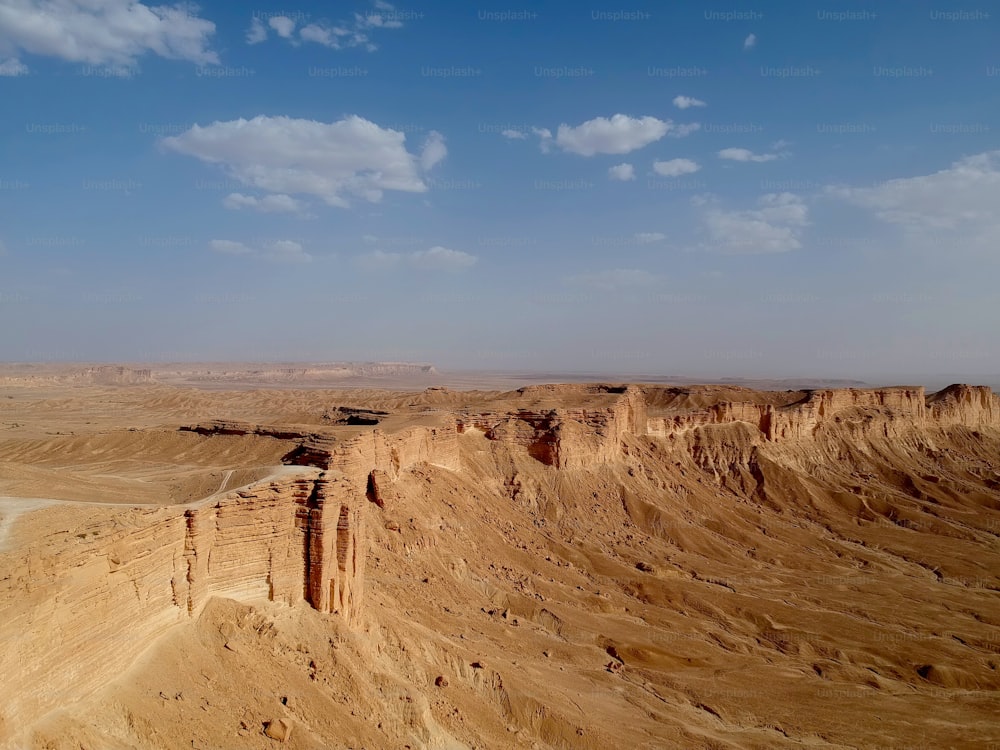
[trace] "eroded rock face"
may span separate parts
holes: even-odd
[[[489,439],[523,447],[540,462],[559,468],[571,469],[613,460],[621,455],[622,439],[624,434],[643,435],[647,432],[645,401],[640,389],[630,385],[610,393],[616,397],[607,406],[522,409],[515,411],[464,413],[458,419],[459,433],[471,429],[481,430]],[[521,390],[528,394],[546,394],[547,386]]]
[[[1000,398],[987,387],[958,384],[944,389],[932,395],[929,399],[929,412],[933,420],[941,424],[958,424],[970,427],[988,426],[1000,423]]]
[[[419,461],[458,469],[456,430],[419,427],[388,435],[378,432],[338,445],[312,445],[319,467],[311,466],[195,505],[154,508],[106,508],[78,505],[51,509],[52,530],[31,547],[0,557],[0,601],[5,601],[5,616],[0,623],[0,642],[17,645],[0,650],[0,725],[26,726],[67,697],[88,693],[119,674],[147,644],[171,626],[197,617],[213,596],[249,602],[267,600],[293,605],[302,601],[322,612],[339,615],[351,625],[358,620],[364,589],[366,487],[371,467],[382,466],[388,482]],[[219,423],[211,431],[243,430],[243,426]],[[76,525],[59,513],[86,520]]]
[[[13,726],[30,722],[70,694],[79,695],[99,687],[122,671],[150,641],[173,625],[198,617],[210,598],[219,596],[247,602],[269,600],[292,605],[305,601],[317,610],[342,616],[351,624],[357,619],[364,586],[365,537],[362,510],[367,501],[346,478],[306,469],[304,474],[261,483],[201,506],[120,510],[88,517],[92,524],[70,534],[58,528],[33,548],[4,558],[0,576],[0,597],[5,603],[5,619],[0,625],[0,640],[17,647],[0,649],[0,703],[3,714]]]
[[[800,402],[784,406],[754,403],[721,403],[699,410],[687,410],[676,415],[650,417],[648,434],[657,437],[672,437],[698,427],[743,422],[755,426],[767,440],[775,442],[813,437],[817,429],[832,424],[857,424],[862,433],[880,433],[887,436],[928,423],[939,426],[960,425],[971,427],[1000,424],[1000,400],[988,387],[954,385],[928,397],[923,388],[843,389],[812,391]]]

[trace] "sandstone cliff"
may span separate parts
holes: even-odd
[[[0,740],[13,728],[26,726],[59,703],[94,691],[131,663],[148,644],[174,625],[199,616],[209,599],[219,596],[247,602],[268,600],[292,605],[303,601],[321,612],[340,615],[349,623],[355,622],[364,590],[365,536],[363,509],[368,503],[369,475],[379,467],[390,481],[415,464],[425,462],[457,470],[456,428],[416,427],[390,435],[376,431],[324,449],[316,448],[314,436],[231,422],[185,428],[207,434],[257,434],[299,439],[313,446],[313,465],[290,466],[277,477],[194,505],[119,509],[89,505],[57,506],[34,512],[32,523],[50,527],[30,548],[20,547],[0,558],[0,601],[5,603],[0,642],[14,646],[0,649]]]

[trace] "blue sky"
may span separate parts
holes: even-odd
[[[988,3],[691,3],[337,3],[146,5],[131,0],[0,0],[0,360],[419,360],[455,368],[736,376],[823,376],[871,379],[1000,373],[998,273],[1000,243],[1000,52],[997,14]]]

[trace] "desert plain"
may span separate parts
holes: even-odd
[[[986,386],[957,384],[933,391],[921,386],[750,388],[741,385],[632,382],[518,383],[516,377],[446,378],[429,366],[370,363],[362,366],[4,367],[0,379],[0,748],[67,750],[210,748],[705,748],[999,748],[1000,724],[1000,399]]]

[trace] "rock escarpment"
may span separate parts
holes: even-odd
[[[212,597],[304,605],[354,626],[363,620],[368,540],[383,531],[365,525],[407,500],[405,491],[454,480],[454,495],[468,494],[473,463],[502,473],[509,465],[522,473],[510,476],[510,500],[537,508],[546,531],[560,523],[560,507],[543,519],[544,505],[578,503],[582,525],[615,513],[629,515],[629,536],[639,529],[668,539],[676,549],[726,524],[686,529],[674,511],[712,504],[725,488],[742,498],[765,500],[765,486],[786,484],[771,493],[772,504],[782,491],[804,504],[821,494],[808,485],[814,468],[834,465],[849,453],[888,451],[898,442],[927,457],[921,476],[882,468],[886,461],[876,456],[856,466],[881,472],[920,501],[936,492],[932,472],[941,461],[932,443],[946,430],[973,440],[977,431],[1000,428],[1000,400],[987,388],[956,385],[928,397],[921,388],[810,391],[783,402],[720,400],[693,408],[649,408],[650,390],[631,385],[524,389],[485,408],[474,405],[413,419],[418,423],[389,432],[378,427],[347,433],[223,421],[188,428],[210,440],[212,435],[253,434],[289,442],[285,468],[272,478],[186,506],[127,508],[61,503],[25,515],[17,521],[33,542],[0,554],[0,599],[6,603],[0,634],[0,747],[49,710],[92,693],[127,668],[151,642],[176,625],[198,617]],[[861,474],[845,478],[847,490],[829,494],[832,502],[893,528],[938,522],[865,490]],[[390,541],[406,554],[433,546],[419,520]],[[989,467],[968,464],[990,483]],[[604,477],[599,483],[579,481],[587,472]],[[556,469],[576,472],[560,485]],[[461,517],[449,527],[448,536],[466,522]],[[428,498],[427,516],[438,513]]]
[[[52,372],[43,365],[12,369],[17,375],[0,376],[0,384],[8,386],[78,385],[105,385],[109,386],[126,385],[144,385],[156,382],[150,368],[133,368],[115,365],[100,365],[76,369],[66,372],[62,371]],[[23,374],[17,372],[23,369]]]
[[[0,597],[5,603],[0,636],[6,647],[0,650],[0,712],[9,726],[22,726],[64,701],[96,690],[127,667],[149,643],[172,626],[197,617],[211,597],[221,596],[244,601],[270,600],[293,604],[305,600],[323,612],[335,612],[353,620],[355,597],[363,579],[363,555],[358,556],[360,508],[366,499],[343,482],[311,470],[257,484],[205,504],[164,508],[53,507],[35,514],[50,529],[29,549],[21,548],[0,558]]]
[[[645,400],[640,388],[630,387],[594,387],[588,395],[611,396],[607,403],[576,406],[549,406],[543,402],[535,407],[504,411],[467,412],[458,415],[458,432],[474,429],[482,431],[490,439],[525,448],[531,456],[543,463],[557,468],[572,469],[612,460],[620,456],[622,451],[622,437],[627,434],[644,435],[647,431]],[[521,395],[536,395],[547,391],[545,387],[521,389]],[[566,388],[586,392],[582,387]]]
[[[843,389],[810,391],[801,401],[785,406],[755,403],[723,402],[702,409],[681,411],[675,414],[655,416],[649,419],[648,434],[657,437],[675,436],[695,427],[743,422],[755,426],[765,440],[773,442],[813,437],[817,430],[832,424],[854,423],[861,426],[861,432],[877,431],[885,435],[927,424],[939,426],[960,425],[971,427],[1000,424],[1000,400],[988,387],[955,385],[927,397],[923,387],[899,387],[879,389]]]
[[[61,703],[87,695],[120,674],[151,642],[174,625],[197,618],[211,597],[224,597],[247,602],[267,600],[293,605],[303,601],[320,612],[338,615],[351,625],[358,620],[363,593],[366,550],[364,516],[370,472],[381,465],[389,482],[418,462],[458,469],[456,430],[416,427],[388,435],[377,431],[335,445],[313,446],[318,465],[287,466],[273,478],[187,506],[121,508],[79,504],[61,504],[31,513],[31,522],[39,527],[34,543],[0,555],[0,598],[5,604],[0,630],[0,675],[0,748],[14,727],[24,727]],[[234,423],[219,423],[210,431],[219,434],[270,433]]]

